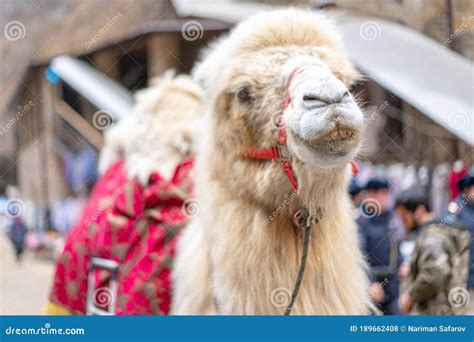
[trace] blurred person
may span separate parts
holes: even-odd
[[[20,264],[22,259],[26,237],[28,229],[22,216],[24,208],[23,207],[24,203],[20,200],[21,196],[19,189],[12,185],[7,185],[2,191],[5,195],[2,200],[2,216],[5,216],[8,220],[4,221],[7,233],[12,243],[17,263]]]
[[[8,201],[8,199],[6,195],[6,187],[5,185],[0,183],[0,233],[4,233],[7,234],[8,232],[9,225],[10,221],[9,217],[6,214],[6,209]]]
[[[402,221],[405,229],[405,240],[416,240],[422,226],[435,221],[435,214],[431,212],[431,208],[427,199],[423,192],[411,189],[401,194],[397,200],[395,207],[396,212]]]
[[[435,214],[431,212],[431,208],[425,191],[420,188],[411,188],[399,195],[395,207],[395,212],[402,221],[405,231],[404,238],[401,244],[400,249],[403,258],[403,262],[400,268],[400,275],[404,278],[408,276],[410,268],[411,257],[414,251],[416,238],[417,238],[422,226],[426,225],[429,223],[434,222]]]
[[[468,252],[470,233],[461,227],[449,227],[434,219],[435,215],[431,212],[426,197],[413,191],[412,195],[406,194],[399,197],[395,209],[402,219],[407,230],[412,233],[416,231],[414,251],[410,263],[406,288],[400,296],[400,309],[402,313],[407,313],[427,315],[451,315],[460,313],[463,308],[450,304],[450,289],[465,288],[467,277]]]
[[[450,200],[454,200],[459,196],[461,191],[458,185],[459,181],[465,177],[468,173],[468,169],[465,165],[463,161],[459,160],[458,160],[453,163],[449,176],[448,181],[450,193]]]
[[[384,314],[391,315],[399,314],[398,300],[399,296],[399,278],[398,271],[402,260],[399,252],[401,223],[397,219],[391,206],[390,186],[387,180],[383,178],[374,178],[369,180],[364,188],[364,198],[360,204],[360,216],[357,221],[361,237],[361,243],[363,250],[367,257],[372,284],[371,289],[374,300],[377,303]]]
[[[441,224],[445,226],[462,226],[469,232],[471,237],[474,237],[474,169],[471,168],[470,172],[458,181],[458,187],[460,192],[459,196],[448,205],[441,218]],[[467,287],[468,295],[463,296],[467,298],[466,303],[466,313],[470,315],[474,315],[474,243],[471,238],[469,249],[469,261],[467,269]]]
[[[21,263],[27,231],[27,228],[21,216],[13,218],[10,224],[9,234],[14,248],[15,256],[17,263]]]
[[[348,191],[353,203],[356,207],[358,207],[362,201],[363,197],[363,189],[357,182],[355,178],[352,178],[352,179],[349,185],[349,189]]]
[[[360,215],[359,210],[359,206],[363,199],[363,191],[362,187],[358,184],[355,178],[353,177],[349,185],[349,187],[348,192],[351,198],[351,200],[354,206],[353,211],[354,219],[358,219]]]

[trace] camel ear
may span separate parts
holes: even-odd
[[[207,92],[209,92],[211,85],[217,80],[219,75],[224,71],[225,63],[229,58],[226,49],[224,45],[228,44],[227,35],[224,36],[211,43],[211,45],[203,51],[197,63],[194,67],[191,73],[195,81]]]
[[[209,69],[209,62],[208,64],[204,58],[204,61],[199,61],[193,69],[192,72],[192,76],[195,81],[202,87],[207,91],[207,80],[211,78],[210,77],[211,70],[207,70]]]

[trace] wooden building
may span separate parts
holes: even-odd
[[[39,2],[32,19],[30,13],[17,14],[18,2],[7,0],[11,7],[10,18],[24,23],[26,38],[0,43],[2,58],[0,77],[4,85],[0,90],[0,118],[3,125],[0,129],[0,183],[17,184],[25,198],[46,206],[56,199],[64,198],[75,193],[65,181],[62,155],[64,148],[72,151],[86,146],[96,152],[100,148],[102,131],[94,127],[91,123],[96,107],[64,82],[54,87],[45,78],[46,67],[54,57],[64,54],[75,56],[133,92],[146,86],[149,79],[170,68],[183,72],[189,72],[200,49],[211,40],[244,18],[258,11],[271,9],[278,5],[286,5],[290,1],[276,0],[255,3],[246,1],[218,1],[211,7],[207,1],[171,0],[158,1],[148,0],[135,1],[121,0],[112,2],[100,0],[83,4],[79,1],[57,5]],[[412,164],[433,166],[438,163],[464,159],[467,164],[473,164],[473,147],[405,100],[369,77],[356,90],[368,108],[367,115],[376,114],[369,127],[363,159],[383,163],[403,162]],[[473,6],[463,0],[442,1],[434,0],[424,7],[417,1],[342,1],[299,0],[297,4],[314,8],[324,8],[341,20],[355,14],[384,18],[413,28],[473,60],[474,47],[466,43],[472,36],[474,20]],[[42,29],[44,15],[51,19],[48,28]]]
[[[104,7],[111,2],[102,2],[101,6],[93,5],[95,9],[100,8],[100,14],[106,14],[104,20],[93,25],[76,28],[87,30],[73,46],[65,39],[62,45],[55,42],[51,52],[33,59],[24,68],[8,80],[14,83],[8,102],[2,104],[3,111],[0,115],[2,119],[0,170],[2,175],[0,183],[18,185],[23,198],[45,207],[51,205],[53,201],[73,195],[78,191],[69,185],[65,176],[64,163],[66,157],[81,149],[88,149],[97,155],[102,143],[102,130],[93,126],[92,117],[99,109],[65,82],[53,85],[44,77],[49,63],[57,55],[66,53],[78,58],[125,87],[132,93],[147,86],[149,80],[169,69],[174,69],[180,73],[189,73],[201,47],[230,27],[227,23],[216,20],[179,17],[170,1],[155,2],[154,17],[144,22],[140,20],[140,15],[154,3],[149,1],[133,2],[122,1],[109,8]],[[83,8],[78,15],[87,17],[94,9]],[[26,35],[34,24],[25,22]],[[45,10],[45,15],[52,15],[52,9]],[[10,42],[13,49],[15,42]],[[68,32],[73,34],[71,27]]]

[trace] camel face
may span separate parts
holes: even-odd
[[[275,306],[271,299],[275,289],[285,289],[290,294],[293,287],[301,254],[301,229],[296,229],[292,219],[299,208],[306,207],[311,215],[324,212],[317,226],[313,227],[305,274],[293,314],[362,314],[371,306],[364,260],[358,245],[358,236],[347,191],[350,172],[349,162],[357,151],[362,120],[361,113],[347,89],[358,80],[359,75],[344,50],[336,26],[321,13],[291,8],[258,14],[241,23],[227,35],[212,44],[193,71],[193,76],[204,86],[207,111],[200,140],[196,176],[196,198],[203,206],[202,213],[193,219],[179,243],[173,274],[175,281],[173,312],[179,314],[281,314],[285,308]],[[297,178],[298,191],[296,196],[288,195],[296,189],[288,170]],[[275,149],[276,143],[286,143],[287,147]],[[291,155],[291,171],[288,167],[287,154]],[[280,162],[266,160],[270,154],[273,160],[277,156]],[[284,123],[287,140],[281,128]],[[287,93],[292,101],[285,101]]]
[[[219,96],[216,102],[227,108],[227,115],[215,118],[219,122],[217,132],[226,132],[222,143],[231,142],[227,149],[241,154],[240,146],[245,150],[275,145],[278,134],[278,125],[283,122],[286,126],[288,138],[288,146],[293,158],[312,168],[326,168],[343,167],[354,158],[360,143],[360,133],[363,122],[363,116],[353,97],[339,75],[337,76],[321,58],[321,51],[312,47],[293,48],[290,53],[286,47],[270,47],[244,56],[229,64],[228,84],[229,88]],[[283,108],[287,90],[290,97],[290,102],[287,108]],[[233,135],[237,135],[233,140],[226,139]]]
[[[290,106],[285,110],[284,121],[288,129],[290,151],[301,161],[316,167],[334,167],[346,165],[356,155],[360,142],[360,133],[363,123],[363,116],[353,97],[343,82],[336,77],[325,63],[316,58],[298,57],[288,61],[285,67],[287,74],[295,73],[289,84]]]

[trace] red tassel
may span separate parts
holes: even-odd
[[[355,176],[359,173],[360,169],[359,165],[358,164],[355,160],[352,160],[351,163],[352,171],[352,175]]]

